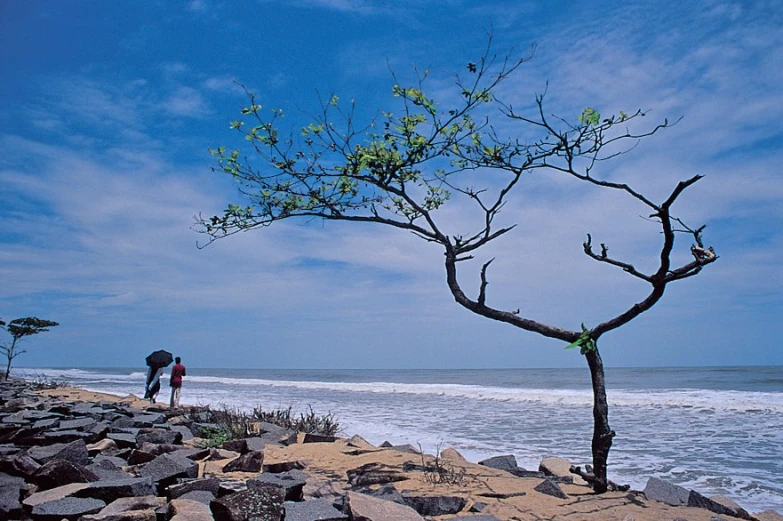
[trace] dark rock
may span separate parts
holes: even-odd
[[[692,507],[703,508],[708,510],[717,514],[733,516],[734,517],[739,517],[737,511],[713,500],[706,497],[695,491],[691,490],[688,497],[687,506]]]
[[[81,440],[86,443],[93,443],[99,439],[99,435],[94,433],[79,431],[81,430],[57,430],[55,431],[48,431],[43,433],[43,438],[40,442],[44,444],[61,443],[69,443],[77,440]]]
[[[346,510],[352,520],[357,521],[389,520],[400,521],[425,521],[415,510],[408,506],[378,499],[364,494],[349,491],[346,495]]]
[[[643,492],[647,498],[651,500],[660,501],[673,506],[684,506],[688,504],[690,491],[682,487],[659,479],[654,477],[650,477]]]
[[[367,486],[379,484],[384,484],[409,479],[402,471],[390,466],[373,462],[361,466],[355,469],[348,470],[347,474],[349,482],[352,486]]]
[[[246,472],[260,472],[263,467],[263,459],[264,455],[263,451],[253,451],[241,455],[241,456],[227,464],[222,468],[223,472],[233,472],[237,471]]]
[[[97,513],[107,505],[99,499],[67,497],[58,500],[42,503],[33,507],[30,514],[33,520],[38,521],[60,521],[64,519],[70,520],[75,520],[84,515]]]
[[[112,440],[116,443],[119,448],[136,448],[136,436],[132,434],[127,433],[115,432],[111,432],[106,435],[106,438]]]
[[[209,505],[215,521],[242,521],[250,519],[254,521],[281,521],[283,517],[283,509],[284,497],[282,489],[275,487],[264,487],[266,488],[250,489],[239,492],[214,500]]]
[[[263,472],[268,473],[279,473],[286,472],[292,470],[300,470],[306,468],[306,463],[302,461],[287,461],[271,464],[265,464],[263,467]]]
[[[59,430],[81,430],[85,431],[98,424],[95,419],[88,417],[85,418],[81,418],[69,420],[61,420],[59,424]]]
[[[162,429],[155,429],[149,432],[141,432],[137,435],[136,440],[137,446],[140,446],[145,443],[162,444],[181,444],[182,438],[181,433]]]
[[[21,499],[22,491],[26,486],[24,479],[20,477],[4,474],[0,474],[0,519],[11,519],[18,518],[22,512],[22,506]]]
[[[519,468],[516,459],[514,455],[502,455],[489,458],[478,462],[478,464],[484,466],[513,473]]]
[[[198,471],[198,465],[193,461],[183,458],[173,457],[169,454],[165,454],[156,458],[152,461],[144,465],[139,471],[139,475],[143,477],[149,477],[158,484],[158,488],[162,495],[166,487],[174,483],[177,478],[193,478],[197,477]]]
[[[127,463],[130,465],[139,465],[143,464],[148,463],[158,457],[157,455],[141,450],[133,449],[128,457]]]
[[[305,433],[302,443],[333,443],[338,439],[334,436],[331,436],[309,433]]]
[[[51,429],[55,429],[59,424],[60,420],[57,418],[48,418],[46,419],[42,419],[37,421],[31,426],[31,430],[35,432],[39,432],[43,430]]]
[[[177,483],[170,485],[166,490],[166,494],[169,499],[175,499],[180,497],[183,495],[193,491],[207,491],[211,493],[216,497],[218,496],[220,485],[220,479],[213,477],[211,478],[181,479],[177,481]]]
[[[518,497],[525,496],[526,492],[521,491],[517,492],[503,493],[489,492],[485,492],[477,494],[482,497],[500,499],[507,499],[513,497]]]
[[[363,492],[376,498],[388,501],[392,501],[399,504],[407,505],[407,502],[400,492],[391,484],[386,484],[376,490],[372,491]]]
[[[100,480],[108,481],[113,480],[128,479],[132,477],[130,474],[122,470],[119,466],[125,463],[122,459],[120,465],[116,464],[113,460],[115,458],[105,458],[85,467],[99,477]]]
[[[100,477],[84,466],[75,464],[66,460],[57,459],[48,461],[36,471],[32,477],[34,482],[38,485],[39,490],[45,490],[57,487],[71,483],[85,483],[99,481]]]
[[[569,498],[562,490],[559,486],[551,480],[546,479],[534,488],[534,490],[540,493],[548,495],[562,499],[567,499]]]
[[[15,476],[19,476],[27,478],[31,477],[38,469],[41,465],[24,452],[16,454],[4,456],[0,456],[0,472],[6,473]]]
[[[439,516],[459,513],[465,506],[467,502],[465,498],[454,496],[413,496],[403,495],[407,504],[423,516]]]
[[[329,502],[322,500],[313,500],[304,502],[286,502],[284,505],[285,516],[284,517],[285,521],[338,521],[349,520],[348,516],[334,508]]]
[[[420,454],[419,449],[409,444],[405,444],[401,445],[394,445],[390,447],[390,448],[399,452],[407,453],[412,454]]]
[[[211,492],[207,490],[194,490],[181,495],[178,499],[185,499],[199,502],[208,505],[216,498],[216,495]]]
[[[186,441],[190,440],[194,438],[193,434],[187,426],[183,425],[170,425],[170,430],[174,432],[178,432],[182,436],[181,440]]]
[[[243,480],[221,480],[220,483],[217,496],[220,498],[234,493],[246,490],[248,489],[246,482]]]
[[[86,444],[83,440],[77,440],[69,443],[55,444],[46,446],[32,447],[26,452],[30,457],[42,464],[55,459],[63,459],[79,465],[86,465],[90,462]]]
[[[471,515],[467,516],[460,516],[457,521],[503,521],[495,516],[491,515]]]
[[[221,446],[221,448],[242,454],[247,453],[248,451],[246,439],[234,439],[224,442]]]
[[[255,489],[271,487],[278,487],[284,491],[284,499],[287,501],[303,501],[303,489],[306,482],[306,474],[298,470],[293,470],[289,472],[277,474],[261,474],[254,478],[247,480],[247,485],[248,489]]]
[[[152,479],[142,477],[119,480],[105,481],[98,481],[90,484],[86,487],[77,491],[73,495],[76,497],[84,497],[100,499],[108,503],[110,503],[122,497],[134,497],[155,495],[155,491]]]
[[[487,503],[481,502],[474,502],[468,511],[473,512],[482,512],[488,505]]]

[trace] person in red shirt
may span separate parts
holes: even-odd
[[[182,382],[182,378],[187,375],[185,366],[181,364],[181,357],[175,357],[175,364],[172,368],[170,378],[171,394],[170,407],[174,408],[179,406],[180,397]]]

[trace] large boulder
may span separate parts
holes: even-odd
[[[690,491],[682,487],[654,477],[650,477],[643,492],[648,499],[662,502],[672,506],[684,506],[688,505]]]
[[[65,519],[69,521],[75,521],[85,515],[97,513],[105,507],[105,503],[99,499],[85,498],[68,497],[56,500],[39,504],[33,507],[30,513],[30,515],[34,521],[52,521]]]
[[[248,489],[264,489],[268,487],[277,487],[284,491],[284,497],[286,501],[302,501],[303,497],[303,488],[306,483],[306,474],[299,470],[293,470],[288,472],[276,474],[271,474],[263,473],[258,476],[247,481],[247,485]]]
[[[73,495],[77,497],[87,497],[100,499],[108,503],[110,503],[124,497],[130,497],[153,496],[156,492],[153,485],[152,479],[142,477],[108,481],[98,481],[90,484],[86,487],[77,491]]]
[[[166,487],[172,484],[179,478],[195,478],[198,474],[198,464],[191,460],[185,458],[175,457],[168,454],[164,454],[156,458],[142,467],[139,472],[139,476],[151,478],[158,486],[159,493],[163,495]]]
[[[96,514],[89,514],[82,517],[79,521],[156,521],[157,517],[157,512],[165,512],[166,506],[165,499],[154,496],[142,496],[140,497],[128,497],[120,498],[112,502]]]
[[[439,516],[456,514],[464,508],[467,502],[465,498],[457,496],[416,496],[403,494],[407,504],[423,516]]]

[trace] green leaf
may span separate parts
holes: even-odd
[[[586,125],[597,125],[600,121],[600,113],[593,108],[587,107],[580,116],[578,120]]]

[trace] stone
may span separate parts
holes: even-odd
[[[348,492],[346,495],[346,510],[349,514],[352,521],[424,521],[424,518],[420,515],[412,508],[408,506],[375,498],[368,495],[355,492]]]
[[[241,455],[236,459],[223,466],[222,471],[225,472],[233,472],[237,471],[244,472],[260,472],[263,468],[263,459],[264,455],[263,451],[252,451]]]
[[[448,447],[442,450],[439,455],[441,459],[448,460],[454,463],[466,463],[468,462],[464,456],[460,452],[453,448]]]
[[[66,460],[79,465],[86,465],[90,462],[86,444],[83,440],[77,440],[69,443],[56,444],[45,446],[30,447],[27,452],[28,455],[39,463],[43,464],[51,460],[60,459]]]
[[[684,488],[679,486],[654,477],[650,477],[643,492],[648,499],[663,502],[672,506],[687,506],[689,501],[690,491]]]
[[[182,435],[178,432],[162,429],[154,429],[149,432],[141,432],[137,435],[136,440],[137,446],[140,446],[145,443],[162,444],[181,444],[182,439]]]
[[[192,432],[187,426],[183,425],[171,425],[169,429],[173,432],[178,432],[181,436],[181,441],[185,441],[192,440],[194,437]]]
[[[100,479],[98,475],[81,465],[77,465],[66,460],[59,459],[49,461],[39,468],[33,475],[33,480],[38,486],[39,490],[45,490],[57,487],[71,483],[87,483],[97,481]]]
[[[151,478],[140,477],[127,479],[107,481],[99,481],[91,483],[87,486],[73,493],[75,497],[87,497],[99,499],[109,503],[124,497],[154,496],[156,492]]]
[[[717,514],[724,515],[728,515],[734,517],[738,517],[738,512],[734,509],[712,500],[693,490],[691,490],[687,501],[687,506],[706,509]]]
[[[338,439],[334,436],[330,436],[311,433],[305,433],[302,443],[333,443]]]
[[[278,487],[284,491],[284,499],[287,501],[303,501],[303,490],[307,477],[304,472],[297,470],[293,470],[288,472],[277,474],[269,474],[263,473],[256,477],[247,480],[247,485],[248,489],[257,489],[269,487]]]
[[[407,505],[407,502],[400,492],[391,484],[386,484],[375,490],[366,492],[367,494],[379,499],[382,499],[388,501],[392,501],[399,504]]]
[[[76,520],[87,514],[93,514],[98,512],[104,508],[105,504],[103,501],[90,498],[81,498],[67,497],[65,498],[40,504],[33,507],[30,513],[33,520],[50,521],[65,519],[72,520]]]
[[[95,419],[88,417],[85,418],[81,418],[69,420],[61,420],[58,428],[61,430],[86,430],[98,424]]]
[[[347,445],[352,447],[361,449],[366,450],[372,450],[377,448],[359,435],[354,435],[347,441]]]
[[[285,521],[340,521],[349,520],[348,516],[344,514],[332,506],[329,502],[322,500],[312,500],[304,502],[285,502],[284,505],[285,516],[284,517]]]
[[[439,516],[456,514],[464,508],[467,502],[465,498],[454,496],[415,496],[403,495],[407,504],[423,516]]]
[[[542,460],[539,466],[539,471],[544,473],[547,476],[562,478],[569,478],[571,483],[587,486],[588,484],[581,476],[571,473],[570,469],[572,465],[571,462],[562,458],[549,457]]]
[[[517,459],[512,453],[504,456],[496,456],[479,461],[478,464],[487,467],[500,470],[504,470],[513,474],[519,467],[517,465]]]
[[[25,453],[19,453],[17,454],[0,456],[0,472],[6,473],[10,475],[19,476],[27,478],[32,476],[41,466],[38,462]]]
[[[65,498],[71,496],[80,490],[86,488],[89,484],[77,483],[73,483],[45,491],[36,492],[25,498],[22,502],[24,508],[28,511],[37,505]]]
[[[103,455],[111,455],[117,452],[119,449],[116,442],[113,439],[105,438],[92,444],[88,444],[87,448],[89,456],[93,457],[100,454]]]
[[[389,483],[408,479],[408,476],[396,468],[382,464],[373,462],[361,466],[357,468],[348,470],[347,474],[349,482],[352,486],[366,486]]]
[[[214,521],[209,504],[205,504],[201,502],[188,499],[180,498],[171,501],[168,506],[168,511],[169,521]]]
[[[306,468],[306,463],[302,461],[286,461],[272,464],[268,464],[263,465],[263,472],[267,473],[280,473],[290,471],[295,469],[300,470]]]
[[[534,490],[540,493],[562,499],[569,499],[569,496],[565,494],[559,486],[551,480],[547,479],[543,481],[534,488]]]
[[[96,462],[85,467],[99,477],[99,480],[112,480],[127,479],[133,477],[128,473],[122,470],[112,458],[103,458],[105,459],[96,460]],[[125,464],[124,460],[119,460],[119,465]]]
[[[190,460],[183,458],[173,457],[167,453],[156,458],[142,467],[138,474],[143,477],[149,477],[158,484],[159,490],[162,494],[166,487],[174,483],[177,478],[195,478],[198,474],[198,464]]]
[[[248,489],[214,500],[210,504],[210,509],[215,521],[243,521],[247,519],[253,519],[253,521],[281,521],[283,517],[284,491],[277,487],[268,486],[261,488]]]
[[[116,443],[117,447],[121,449],[128,448],[136,448],[136,438],[133,434],[118,432],[111,432],[106,435],[106,438],[112,440]]]
[[[156,511],[166,507],[165,499],[154,496],[143,496],[141,497],[128,497],[120,498],[110,503],[98,513],[83,516],[79,521],[155,521],[157,516]]]
[[[248,488],[244,480],[221,480],[220,483],[217,496],[220,498],[234,493],[246,490]]]
[[[209,491],[205,490],[193,490],[182,495],[177,499],[185,499],[202,503],[208,506],[216,497],[216,495]]]
[[[500,519],[493,515],[470,515],[466,516],[460,516],[457,521],[503,521]]]
[[[177,483],[170,485],[166,490],[166,495],[171,499],[176,499],[187,493],[194,491],[207,491],[216,496],[218,495],[220,486],[220,480],[214,476],[209,478],[181,479],[177,481]]]
[[[21,499],[22,491],[26,486],[24,479],[20,477],[4,474],[0,474],[0,519],[9,519],[18,518],[22,512],[22,506]]]

